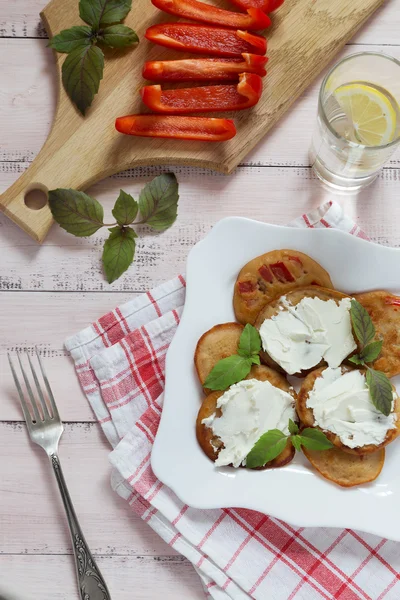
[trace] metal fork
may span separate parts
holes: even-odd
[[[60,491],[66,512],[71,536],[81,600],[110,600],[110,595],[105,582],[88,547],[78,521],[67,487],[62,471],[58,455],[58,444],[64,429],[60,418],[51,388],[39,355],[36,349],[36,354],[47,393],[49,404],[45,401],[45,396],[29,354],[28,359],[40,401],[40,405],[32,390],[28,377],[25,371],[19,354],[17,353],[19,363],[32,408],[34,414],[31,414],[10,355],[8,357],[12,373],[20,399],[28,431],[32,441],[44,449],[50,460]]]

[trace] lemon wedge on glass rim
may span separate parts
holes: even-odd
[[[353,83],[340,86],[334,92],[334,97],[346,115],[354,130],[354,141],[367,146],[381,146],[390,143],[395,137],[398,125],[398,113],[387,96],[374,87],[365,84],[357,83]]]

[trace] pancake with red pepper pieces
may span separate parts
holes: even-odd
[[[254,324],[258,315],[263,308],[275,298],[279,297],[296,288],[314,285],[326,288],[334,288],[329,275],[318,263],[308,256],[300,252],[286,249],[272,251],[253,259],[243,267],[239,274],[235,285],[233,302],[235,314],[238,321],[243,324],[249,323]]]
[[[368,312],[374,324],[376,331],[376,340],[382,340],[383,344],[381,352],[377,360],[373,363],[373,367],[377,370],[384,372],[389,378],[394,376],[400,374],[400,297],[391,294],[385,291],[380,290],[378,291],[368,292],[355,295],[354,297]]]

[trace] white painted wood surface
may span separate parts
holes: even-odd
[[[109,487],[108,447],[77,384],[71,362],[63,350],[63,339],[114,306],[184,270],[187,251],[224,215],[241,215],[282,224],[332,196],[324,192],[310,172],[307,152],[316,109],[318,82],[312,86],[274,130],[264,139],[234,174],[228,177],[196,169],[174,168],[180,183],[179,219],[173,228],[161,236],[142,231],[134,267],[111,287],[104,282],[100,267],[102,233],[86,241],[73,238],[55,226],[41,248],[0,214],[0,595],[13,600],[77,598],[70,545],[62,508],[44,455],[29,444],[6,363],[6,352],[38,347],[45,360],[66,428],[61,447],[61,456],[72,496],[88,540],[109,583],[113,600],[201,599],[204,593],[190,564],[161,541],[149,527],[136,518]],[[52,54],[46,47],[45,33],[38,17],[44,0],[0,0],[0,192],[7,188],[28,165],[43,144],[51,124],[55,103],[55,73]],[[399,200],[400,154],[396,154],[375,184],[356,198],[343,198],[345,208],[376,242],[400,246],[400,204]],[[400,5],[398,0],[388,0],[342,54],[365,50],[385,52],[400,59]],[[148,168],[124,173],[104,181],[89,191],[101,200],[108,214],[120,187],[136,195],[142,184],[162,169]]]

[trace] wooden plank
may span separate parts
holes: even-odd
[[[3,384],[5,392],[0,403],[0,420],[22,420],[22,415],[8,363],[7,352],[26,351],[33,353],[36,346],[45,362],[53,390],[58,403],[61,416],[64,421],[95,421],[95,417],[79,385],[72,362],[64,349],[63,345],[65,338],[79,331],[96,319],[116,306],[134,297],[131,292],[94,294],[76,293],[39,293],[35,295],[24,293],[0,294],[0,306],[8,308],[1,313],[5,316],[0,321],[0,380]],[[24,314],[23,325],[10,327],[10,323],[19,323],[21,318]],[[81,306],[85,306],[84,310],[77,310]]]
[[[45,40],[0,39],[0,69],[3,85],[0,97],[0,130],[2,134],[0,141],[0,161],[22,161],[23,165],[4,166],[0,164],[0,169],[14,169],[7,185],[11,185],[23,172],[39,151],[49,132],[55,110],[56,86],[56,75],[52,52],[47,48]],[[305,166],[309,165],[308,152],[312,129],[315,124],[317,97],[322,75],[314,85],[310,86],[281,120],[278,127],[272,129],[269,133],[244,160],[244,164],[278,166]],[[345,56],[357,51],[371,50],[389,53],[400,60],[400,46],[348,46],[339,56]],[[400,152],[391,161],[391,166],[400,166]],[[0,191],[5,191],[3,186]]]
[[[335,197],[333,193],[325,191],[308,168],[280,168],[242,167],[229,177],[204,171],[180,167],[174,169],[180,183],[180,199],[178,220],[173,227],[162,234],[153,234],[142,227],[137,247],[135,262],[123,276],[110,287],[105,281],[101,269],[101,249],[107,230],[102,230],[90,239],[76,238],[54,226],[44,246],[40,247],[12,224],[4,215],[0,216],[0,246],[3,258],[0,279],[0,288],[4,290],[95,291],[143,291],[168,279],[185,270],[186,257],[193,244],[200,240],[220,218],[231,215],[243,216],[279,224],[284,224],[322,202]],[[400,235],[397,223],[400,216],[400,205],[398,201],[398,181],[400,174],[398,169],[387,169],[379,177],[376,183],[362,192],[358,198],[338,197],[350,216],[355,216],[358,222],[375,241],[393,245],[400,244]],[[104,204],[107,220],[120,188],[136,196],[146,180],[164,169],[154,167],[139,169],[105,180],[89,191]],[[0,175],[0,185],[5,187],[10,174],[3,171]]]
[[[40,18],[39,14],[45,5],[45,0],[31,0],[24,2],[10,2],[10,0],[0,0],[0,37],[10,37],[14,38],[25,37],[47,37],[45,30]],[[372,44],[399,44],[400,13],[398,1],[392,0],[386,2],[372,17],[368,23],[357,35],[352,41],[352,43]]]
[[[107,458],[110,448],[103,435],[99,425],[94,424],[66,424],[60,445],[60,457],[68,486],[85,536],[93,554],[108,556],[118,555],[131,556],[176,556],[177,552],[167,545],[151,528],[132,512],[127,503],[112,490],[110,484],[110,465]],[[3,578],[4,554],[69,554],[72,550],[61,500],[46,454],[39,447],[30,443],[24,423],[2,423],[0,425],[0,559],[1,582]]]
[[[101,557],[97,559],[100,568],[107,582],[112,598],[120,600],[175,600],[179,599],[192,600],[204,600],[204,594],[199,579],[190,563],[179,557],[156,557],[152,558],[140,557]],[[69,556],[6,556],[1,556],[1,570],[0,597],[4,600],[34,600],[43,599],[62,600],[78,598],[73,562]]]

